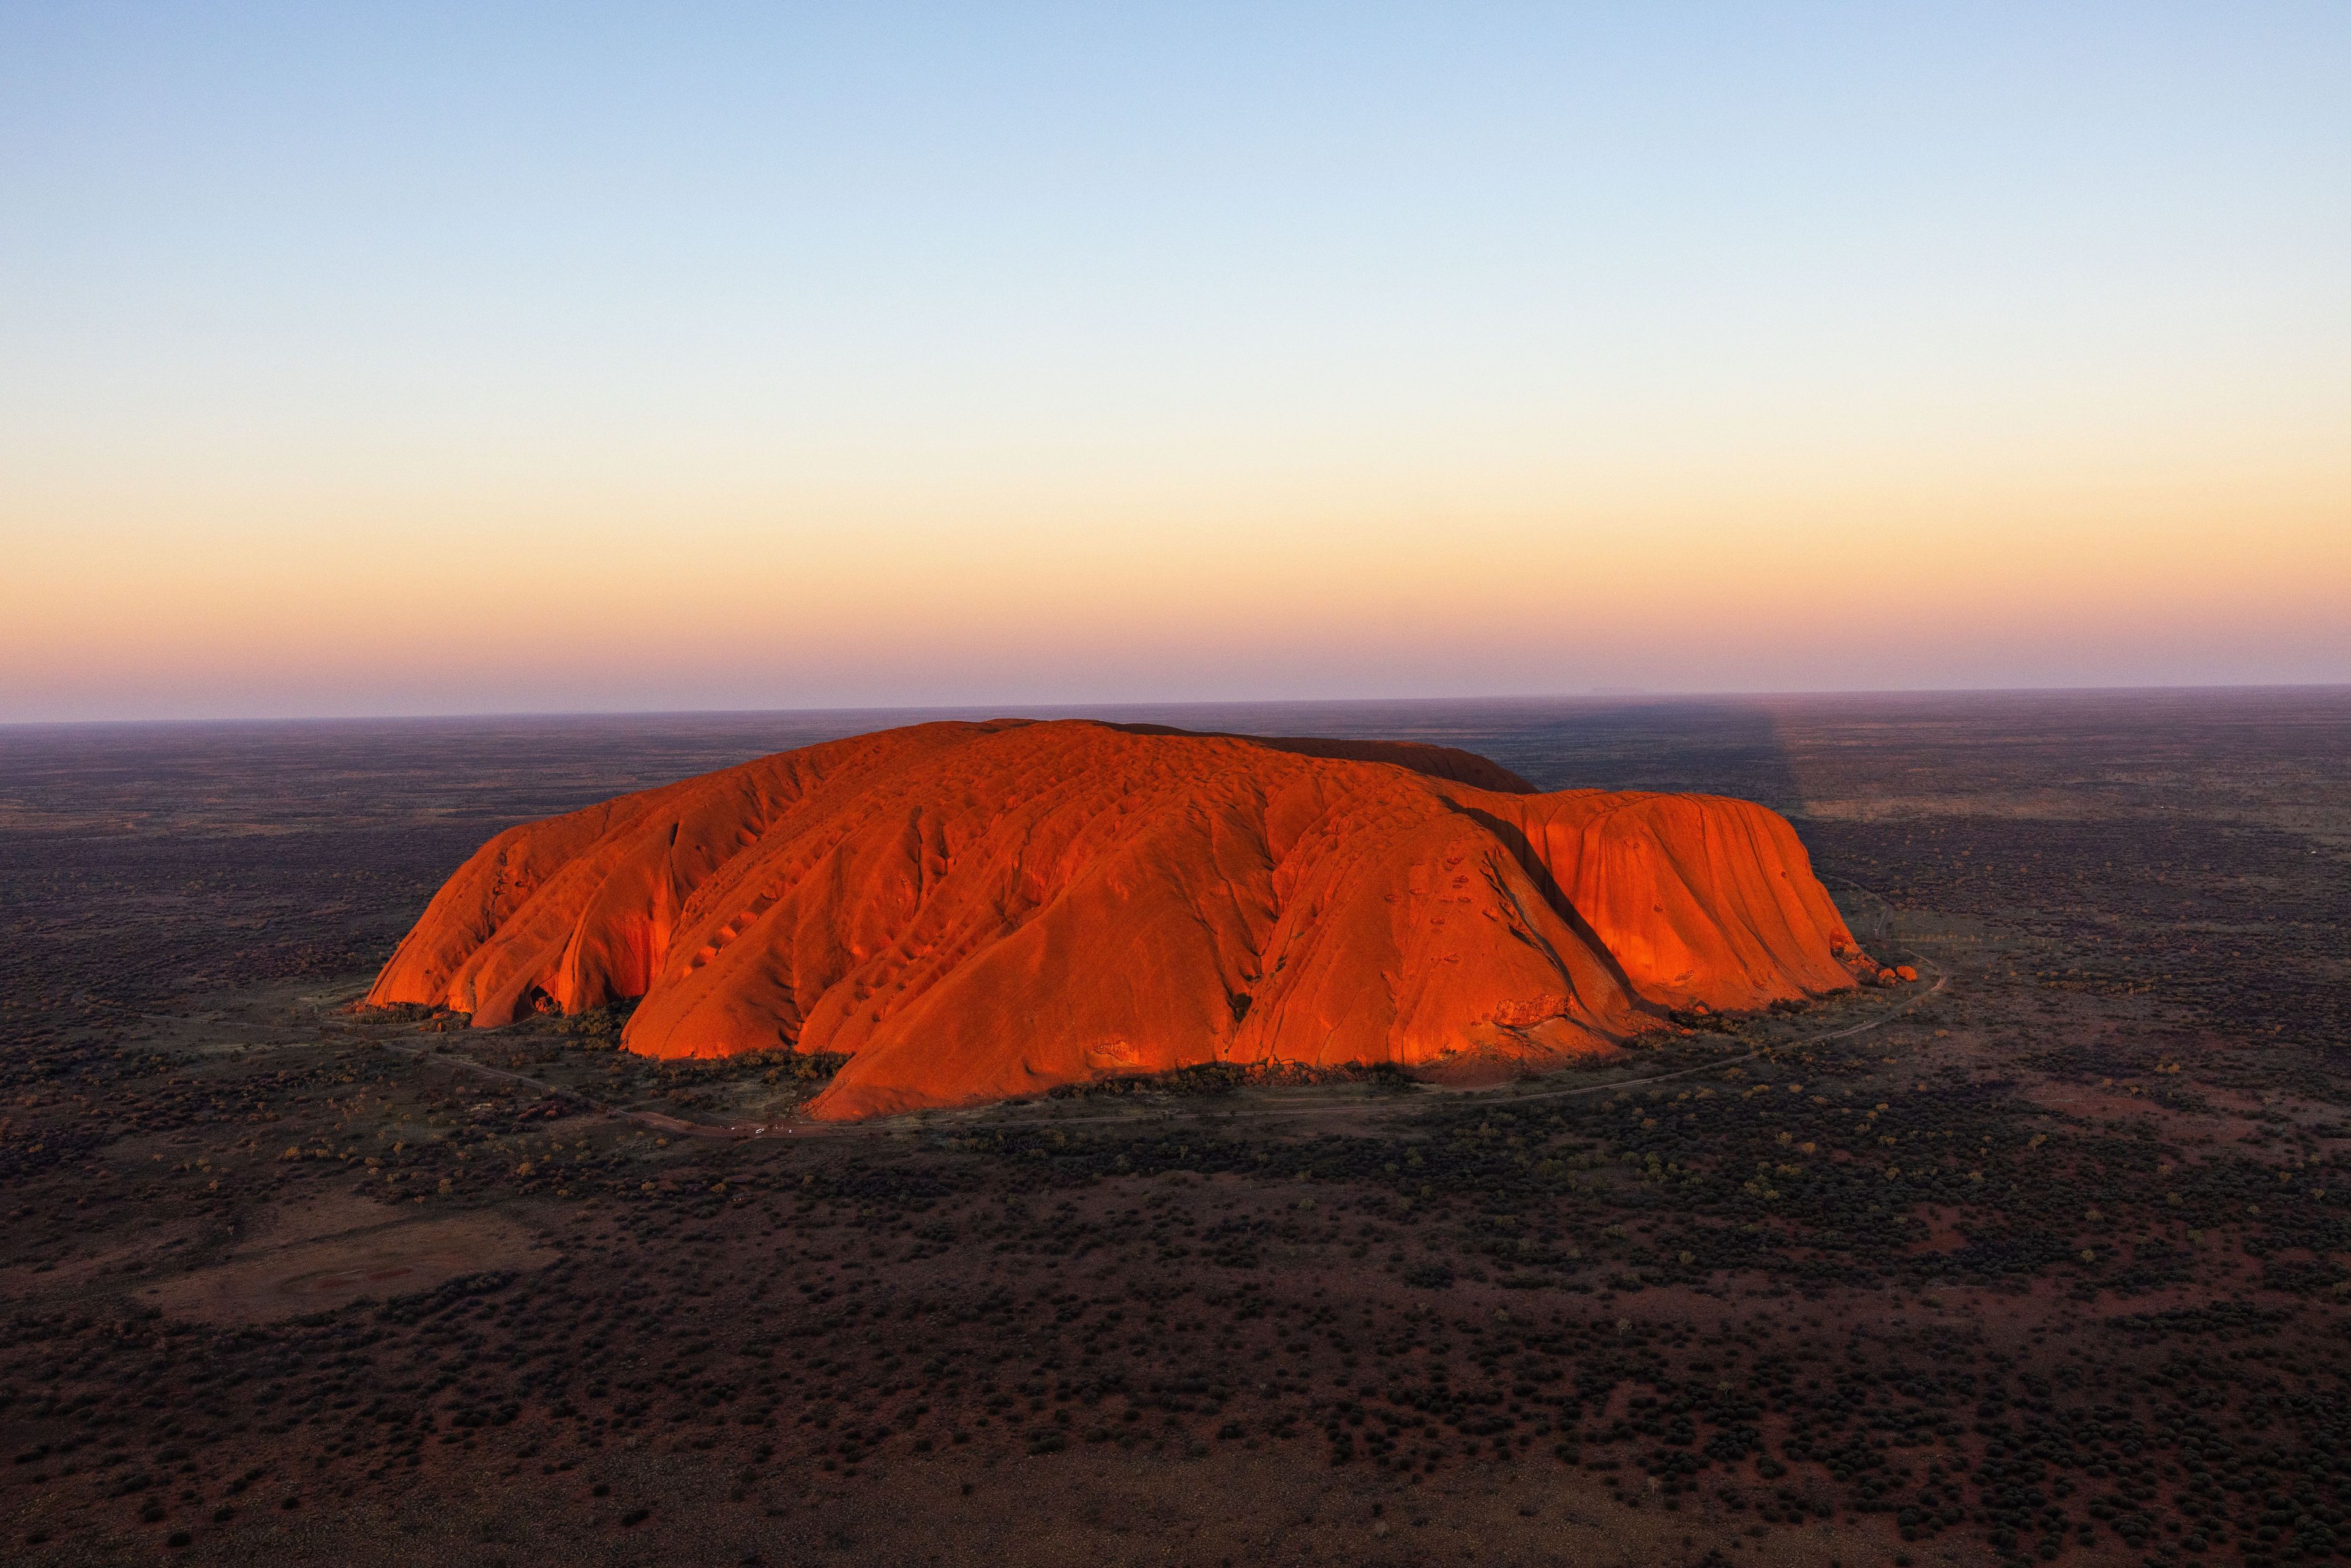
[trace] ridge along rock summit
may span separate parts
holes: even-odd
[[[1434,1076],[1497,1076],[1609,1050],[1681,1009],[1740,1010],[1847,989],[1876,967],[1859,952],[1785,819],[1756,804],[1710,796],[1573,790],[1545,794],[1469,752],[1408,743],[1267,739],[1072,721],[915,725],[789,751],[500,832],[443,886],[381,974],[367,1002],[443,1006],[495,1027],[532,1009],[574,1012],[639,997],[622,1044],[653,1058],[715,1057],[779,1048],[850,1056],[811,1113],[849,1118],[1029,1095],[1061,1084],[1209,1063],[1393,1064]]]

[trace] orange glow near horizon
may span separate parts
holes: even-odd
[[[2324,678],[2339,668],[2351,579],[2351,484],[2321,473],[2259,493],[2186,484],[1906,492],[1907,486],[1708,487],[1445,506],[1197,494],[973,498],[890,525],[891,497],[861,507],[840,497],[579,499],[551,507],[330,495],[253,497],[199,527],[109,527],[77,517],[19,546],[0,643],[9,717],[1082,702],[1193,698],[1855,688]]]

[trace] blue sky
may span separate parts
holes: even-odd
[[[1694,601],[1715,628],[1634,673],[1658,688],[2351,678],[2351,646],[2324,604],[2350,583],[2351,11],[2340,6],[1567,7],[0,7],[0,539],[22,566],[0,717],[188,713],[1573,690],[1626,678],[1570,632],[1622,640],[1634,608]],[[646,626],[624,655],[536,618],[460,668],[423,594],[489,598],[550,569],[549,591]],[[1896,616],[1855,591],[1790,604],[1857,551],[1940,560]],[[755,622],[766,604],[786,619],[712,656],[692,622]]]

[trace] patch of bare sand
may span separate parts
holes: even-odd
[[[340,1197],[274,1209],[218,1264],[143,1289],[139,1299],[173,1317],[216,1323],[262,1322],[339,1307],[364,1297],[391,1298],[426,1290],[455,1278],[475,1273],[534,1270],[557,1260],[558,1252],[538,1245],[530,1228],[495,1213],[430,1215],[357,1197]]]

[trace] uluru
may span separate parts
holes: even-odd
[[[1078,721],[924,724],[801,747],[506,831],[484,844],[443,886],[378,977],[366,1001],[444,1007],[492,1028],[534,1009],[576,1012],[637,998],[621,1043],[653,1058],[714,1057],[782,1049],[848,1058],[810,1113],[840,1119],[979,1103],[1098,1079],[1210,1064],[1392,1065],[1425,1076],[1533,1071],[1614,1049],[1687,1010],[1739,1011],[1845,990],[1873,974],[1784,818],[1726,797],[1579,789],[1542,793],[1483,757],[1417,743],[1273,739]]]

